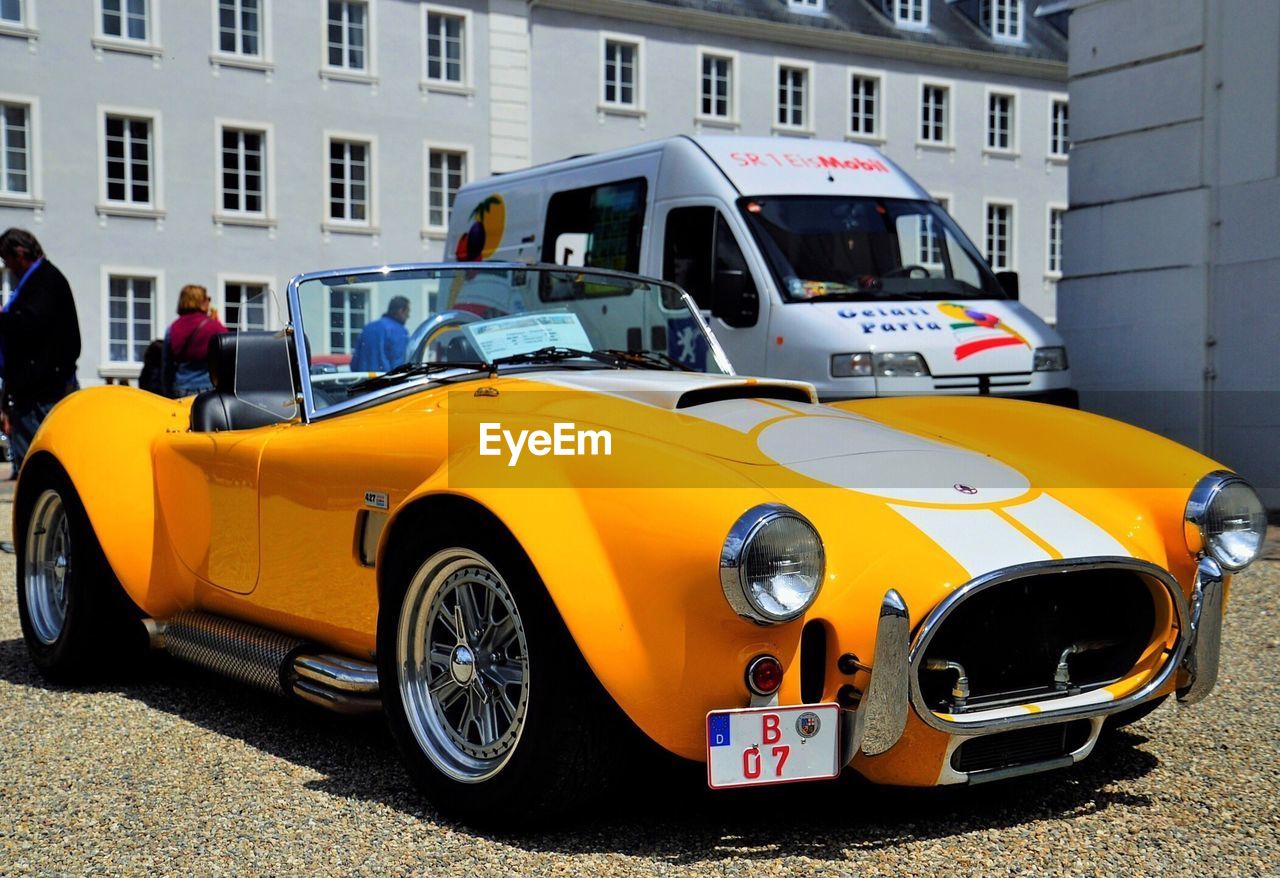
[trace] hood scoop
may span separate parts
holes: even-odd
[[[784,385],[764,384],[756,382],[714,386],[695,389],[683,393],[676,402],[675,409],[685,409],[707,404],[729,400],[748,399],[769,399],[800,403],[810,403],[814,401],[809,388],[799,385]]]
[[[746,399],[775,400],[793,403],[816,403],[816,393],[811,385],[803,382],[782,380],[763,380],[733,376],[685,372],[666,372],[642,370],[546,371],[523,379],[556,387],[604,394],[623,398],[668,411],[687,410],[713,403]]]

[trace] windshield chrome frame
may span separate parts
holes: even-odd
[[[390,386],[317,410],[315,406],[309,365],[310,359],[300,299],[300,286],[307,282],[354,275],[389,275],[400,272],[421,271],[473,271],[478,269],[502,271],[553,271],[570,272],[576,269],[628,281],[640,281],[654,286],[671,288],[679,293],[686,309],[702,330],[708,343],[708,352],[727,377],[736,375],[723,349],[691,296],[674,284],[659,279],[608,269],[558,265],[543,263],[501,262],[460,263],[455,262],[425,262],[421,263],[401,263],[329,269],[295,275],[288,283],[286,296],[288,309],[287,329],[293,337],[297,356],[302,402],[301,423],[305,424],[330,417],[383,398],[402,393],[407,389],[438,382],[476,371],[473,367],[462,366],[412,378],[403,383]]]

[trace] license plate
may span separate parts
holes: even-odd
[[[839,773],[839,706],[835,704],[804,705],[712,711],[707,716],[708,783],[711,788],[717,789],[835,778]]]

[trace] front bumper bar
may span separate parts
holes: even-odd
[[[1206,556],[1200,560],[1193,588],[1190,612],[1191,642],[1182,662],[1177,693],[1178,701],[1184,704],[1194,704],[1204,699],[1216,685],[1220,659],[1225,589],[1224,576],[1219,564]]]

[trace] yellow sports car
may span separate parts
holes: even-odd
[[[21,623],[33,661],[47,678],[68,681],[101,673],[147,645],[261,688],[339,711],[384,711],[411,775],[438,807],[474,821],[511,822],[579,805],[626,759],[616,751],[637,731],[675,755],[704,762],[712,788],[829,779],[849,769],[879,783],[923,786],[987,781],[1069,765],[1090,755],[1105,725],[1133,721],[1172,694],[1194,703],[1214,686],[1229,577],[1259,556],[1266,514],[1250,485],[1200,454],[1130,426],[1069,409],[985,398],[901,398],[818,405],[808,384],[736,376],[688,295],[658,281],[593,269],[503,264],[362,267],[300,275],[289,283],[286,328],[220,336],[209,355],[217,389],[175,402],[122,386],[85,389],[61,402],[38,433],[17,484],[15,526]],[[377,348],[389,360],[360,374],[307,365]]]

